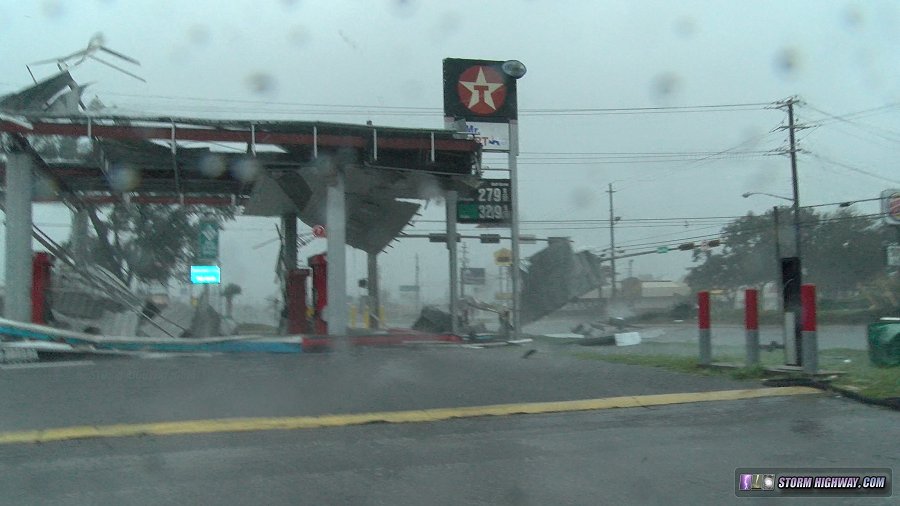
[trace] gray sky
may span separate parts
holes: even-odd
[[[96,82],[87,94],[127,110],[210,116],[365,122],[401,126],[442,127],[441,60],[446,57],[522,60],[529,72],[519,83],[521,147],[520,205],[523,220],[587,220],[608,218],[607,183],[616,186],[617,242],[630,252],[644,249],[637,245],[715,233],[711,223],[648,228],[646,222],[626,222],[638,218],[730,216],[763,211],[780,201],[766,197],[740,198],[747,190],[790,195],[790,166],[787,156],[731,155],[724,159],[702,159],[705,155],[680,156],[678,161],[654,162],[647,153],[678,152],[764,151],[786,146],[785,113],[763,108],[711,113],[628,114],[586,113],[584,109],[767,103],[798,95],[808,104],[797,109],[798,122],[810,125],[834,115],[893,105],[844,121],[833,120],[798,133],[804,151],[799,160],[801,204],[809,204],[875,197],[884,189],[900,186],[896,152],[900,141],[900,5],[893,1],[620,1],[242,1],[65,1],[0,2],[0,95],[30,83],[24,64],[81,49],[95,32],[102,32],[109,47],[139,59],[146,85],[98,65],[83,65],[74,72],[76,79]],[[273,294],[275,245],[248,250],[274,236],[271,220],[240,219],[223,235],[223,277],[244,286],[247,300]],[[420,254],[424,281],[441,297],[446,291],[446,251],[441,245],[407,239],[382,256],[383,287],[412,283],[411,258]],[[525,224],[522,233],[571,236],[579,248],[608,248],[609,236],[605,224]],[[689,253],[636,257],[633,271],[680,278],[691,264]],[[496,245],[469,244],[470,264],[489,268]],[[64,209],[42,206],[34,214],[38,223],[63,224],[69,220]],[[429,108],[416,115],[385,114],[365,106],[407,106]],[[364,254],[348,254],[352,281],[365,273]],[[422,219],[442,219],[442,204],[432,201]],[[570,153],[642,153],[625,159]],[[302,258],[325,249],[321,240],[301,250]],[[61,226],[46,229],[62,240],[68,231]],[[438,223],[421,223],[418,231],[438,230]],[[577,109],[573,114],[549,114],[546,109]],[[859,204],[861,212],[876,212],[874,205]],[[526,256],[540,246],[522,246]],[[38,75],[48,75],[53,68],[38,68]],[[360,104],[359,110],[335,107]],[[501,157],[488,165],[504,166]]]

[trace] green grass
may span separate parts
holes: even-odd
[[[760,366],[731,369],[705,368],[698,365],[697,346],[689,343],[643,343],[637,346],[583,348],[572,353],[578,358],[634,365],[658,367],[674,371],[710,376],[721,375],[741,380],[779,377],[784,375],[767,371],[766,367],[783,365],[783,350],[776,350],[772,352],[760,351]],[[828,349],[820,352],[819,369],[843,373],[831,379],[833,385],[855,391],[863,396],[880,399],[895,397],[900,397],[900,367],[884,368],[872,366],[866,351],[846,349]],[[713,347],[713,362],[743,363],[743,349],[739,347],[721,347]]]
[[[846,373],[833,380],[834,385],[852,390],[867,397],[878,398],[900,397],[900,367],[878,367],[871,365],[867,351],[843,349],[831,349],[820,352],[820,365],[822,369],[842,371]]]

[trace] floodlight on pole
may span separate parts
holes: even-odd
[[[504,73],[511,77],[515,79],[519,79],[523,77],[526,73],[527,69],[523,63],[517,60],[507,60],[502,64],[501,68]]]

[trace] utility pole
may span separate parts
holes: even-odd
[[[780,287],[782,283],[781,278],[781,259],[780,236],[780,227],[779,210],[778,206],[773,206],[774,239],[774,243],[776,262],[775,287]],[[778,298],[778,307],[779,311],[783,311],[783,297],[779,296]],[[778,292],[780,296],[783,290],[779,288]]]
[[[610,304],[615,300],[617,295],[616,280],[616,258],[615,239],[614,228],[615,222],[614,213],[613,196],[614,192],[612,183],[609,183],[607,192],[609,195],[609,221],[611,260],[611,281]]]
[[[798,179],[796,154],[797,152],[795,134],[796,127],[794,115],[794,104],[798,101],[793,97],[787,100],[789,138],[790,146],[790,156],[792,176],[793,202],[795,245],[795,251],[797,258],[801,258],[800,210],[799,207],[799,198]]]
[[[794,244],[794,257],[793,261],[782,259],[782,291],[784,303],[783,312],[792,316],[786,323],[786,327],[790,327],[788,323],[792,319],[794,329],[786,328],[786,332],[793,337],[794,365],[802,365],[802,346],[800,289],[802,281],[801,230],[800,226],[799,185],[797,167],[797,149],[795,132],[799,127],[795,124],[794,107],[799,101],[796,97],[791,97],[781,104],[787,111],[788,116],[789,152],[791,167],[792,181]],[[786,354],[787,362],[791,362],[788,354]]]

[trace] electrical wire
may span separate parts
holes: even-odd
[[[381,114],[385,113],[422,114],[443,113],[442,108],[433,107],[348,104],[327,104],[303,102],[255,100],[163,95],[158,94],[144,95],[112,92],[106,91],[105,95],[135,98],[190,102],[240,104],[251,106],[277,106],[310,107],[318,109],[329,109],[337,111],[350,109],[353,114],[365,113],[367,111],[377,111]],[[774,102],[752,102],[748,103],[714,104],[679,106],[597,108],[519,108],[519,114],[532,115],[582,115],[680,113],[725,112],[753,110],[765,110],[773,106]]]
[[[808,108],[827,117],[830,121],[838,121],[865,131],[870,135],[895,143],[900,143],[900,133],[877,126],[860,123],[849,118],[854,116],[853,113],[840,116],[832,114],[810,105],[806,104]],[[895,104],[891,104],[873,110],[900,107],[900,103]],[[821,120],[816,124],[820,125],[827,124],[826,120]]]
[[[893,179],[879,175],[849,164],[837,161],[819,154],[806,151],[805,154],[806,154],[823,162],[831,165],[844,168],[851,171],[877,179],[895,184],[900,184],[900,180]]]

